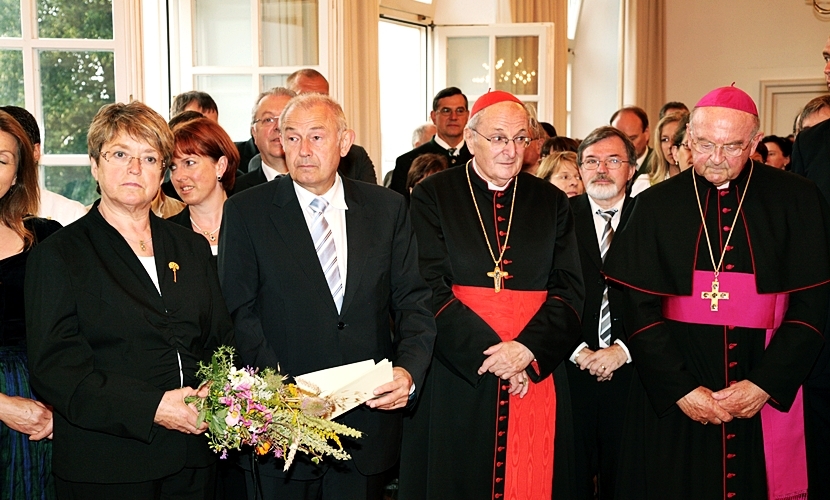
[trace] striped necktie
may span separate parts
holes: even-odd
[[[600,348],[609,347],[611,338],[611,324],[610,307],[608,297],[608,286],[606,285],[603,292],[600,314],[599,327],[599,344]],[[602,217],[606,222],[600,242],[600,252],[602,263],[604,261],[614,235],[614,230],[612,226],[612,222],[613,216],[619,211],[615,209],[604,211],[598,209],[596,214]]]
[[[329,203],[321,197],[315,197],[309,205],[315,215],[310,231],[313,243],[330,291],[338,312],[340,312],[343,300],[343,286],[338,264],[338,260],[332,231],[323,214]]]

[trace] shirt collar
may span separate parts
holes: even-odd
[[[434,136],[435,141],[438,145],[447,150],[454,148],[440,138],[437,132]],[[454,145],[455,150],[453,156],[457,156],[465,143],[462,137],[461,142],[455,146]]]
[[[503,186],[497,186],[488,180],[481,174],[479,169],[476,163],[475,158],[473,158],[472,163],[474,172],[484,181],[486,182],[489,190],[494,191],[504,191],[508,189],[512,182],[512,179]]]
[[[638,158],[637,159],[637,163],[638,167],[642,167],[644,161],[650,150],[650,148],[647,148],[643,154]]]
[[[625,197],[622,198],[609,209],[604,209],[599,206],[589,195],[588,200],[590,205],[592,214],[596,215],[597,210],[605,211],[610,210],[616,209],[618,215],[622,210],[625,199]]]
[[[337,174],[333,186],[327,192],[320,196],[329,204],[328,209],[348,210],[348,207],[345,200],[344,190],[342,185],[342,181],[339,174]],[[296,181],[293,181],[293,185],[300,204],[303,209],[307,209],[314,198],[318,196],[299,185]]]
[[[286,175],[286,174],[278,171],[272,167],[268,166],[263,160],[261,164],[262,169],[267,181],[269,182],[279,176]]]

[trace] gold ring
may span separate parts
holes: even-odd
[[[702,422],[703,425],[707,425],[709,422],[707,421]]]
[[[605,365],[601,365],[601,369],[604,370],[606,369]]]
[[[527,379],[525,379],[521,381],[521,384],[526,386],[528,383]]]

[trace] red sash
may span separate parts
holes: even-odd
[[[701,298],[700,292],[711,290],[712,271],[696,271],[692,274],[692,296],[672,296],[663,298],[663,314],[665,318],[686,323],[737,326],[751,328],[761,328],[766,330],[765,347],[769,343],[782,323],[788,306],[788,294],[758,294],[753,273],[719,273],[720,291],[730,293],[729,299],[721,299],[718,303],[718,311],[710,311],[710,301]],[[761,409],[761,415],[769,498],[775,500],[807,500],[807,472],[802,389],[800,387],[789,412],[782,412],[767,404]]]
[[[539,383],[530,383],[528,391],[524,398],[510,396],[507,441],[504,495],[505,499],[521,500],[551,498],[553,479],[553,453],[556,405],[555,391],[552,377],[548,377]],[[504,289],[497,293],[491,288],[461,286],[455,285],[453,291],[455,296],[484,320],[498,334],[502,341],[514,340],[547,299],[547,291],[519,291]],[[496,476],[495,481],[502,479]]]

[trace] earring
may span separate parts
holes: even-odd
[[[222,177],[223,176],[217,176],[217,181],[221,181]]]

